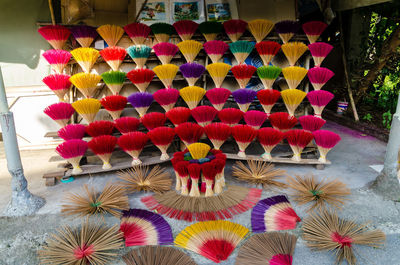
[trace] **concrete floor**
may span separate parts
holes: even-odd
[[[376,178],[377,173],[368,166],[383,163],[385,148],[385,143],[373,138],[329,122],[324,128],[337,132],[341,135],[342,141],[328,154],[328,158],[333,163],[324,170],[317,170],[312,166],[277,165],[292,175],[314,174],[320,177],[337,178],[346,183],[352,190],[351,200],[346,204],[340,216],[362,222],[370,222],[370,226],[382,229],[387,235],[387,243],[384,249],[372,249],[360,247],[356,247],[359,264],[400,264],[398,257],[400,246],[400,220],[399,215],[400,207],[399,203],[384,200],[367,189],[368,184]],[[29,181],[29,189],[34,193],[45,198],[48,202],[35,216],[15,218],[0,217],[0,265],[28,265],[39,264],[35,253],[45,241],[46,235],[52,232],[60,225],[69,223],[78,224],[79,219],[70,219],[60,216],[60,207],[62,203],[63,193],[67,191],[78,191],[82,184],[87,183],[93,184],[100,189],[109,181],[116,180],[115,174],[105,174],[78,178],[74,182],[66,184],[58,184],[52,187],[46,187],[42,178],[43,173],[54,169],[55,165],[47,162],[49,157],[55,154],[53,150],[43,150],[39,151],[22,151],[22,157],[25,173]],[[313,252],[306,247],[303,240],[299,237],[294,258],[294,265],[309,265],[316,264],[323,265],[334,264],[334,257],[329,253]],[[0,209],[5,207],[10,195],[10,177],[7,171],[4,152],[0,152]],[[175,236],[190,223],[166,218],[173,230]],[[239,223],[250,228],[250,210],[242,214],[234,217],[231,221]],[[140,199],[144,194],[138,193],[130,196],[130,204],[132,208],[145,208]],[[196,254],[188,252],[199,265],[210,265],[214,263]],[[227,182],[231,184],[249,186],[245,183],[241,183],[230,177],[231,163],[227,167]],[[233,264],[237,253],[238,247],[227,261],[220,263],[225,265]],[[293,206],[301,218],[307,217],[303,207]],[[118,220],[112,217],[107,217],[106,221],[111,224],[117,224]],[[263,198],[277,193],[263,191]],[[301,223],[293,233],[300,235]],[[121,260],[112,264],[124,264]],[[130,249],[123,249],[121,254],[126,252]]]

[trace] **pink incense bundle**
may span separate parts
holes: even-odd
[[[174,130],[173,128],[165,127],[158,127],[148,132],[147,136],[148,135],[153,144],[157,146],[161,152],[160,160],[165,160],[169,159],[169,156],[167,152],[168,147],[170,146],[173,141],[175,134]]]
[[[214,89],[207,90],[206,95],[205,93],[206,96],[213,106],[213,107],[219,111],[222,110],[225,103],[231,94],[231,91],[225,88],[212,88]]]
[[[112,122],[111,121],[99,120],[100,121],[95,121],[90,123],[86,128],[86,133],[92,137],[96,137],[104,135],[110,135],[113,133],[115,126],[116,125]]]
[[[244,64],[240,64],[232,67],[231,70],[235,78],[238,83],[240,88],[245,88],[253,75],[257,69],[257,68],[251,65]]]
[[[145,24],[136,22],[134,23],[129,24],[125,26],[124,25],[124,30],[135,44],[135,45],[139,45],[144,44],[145,41],[151,31],[151,28]]]
[[[175,125],[173,126],[177,126],[180,124],[188,121],[191,115],[191,111],[189,108],[183,107],[176,107],[166,112],[166,117]]]
[[[185,145],[187,147],[192,144],[198,142],[200,138],[204,133],[204,131],[203,127],[195,123],[189,122],[179,124],[175,129],[175,132]]]
[[[196,121],[199,125],[203,127],[209,124],[213,121],[216,116],[218,112],[214,107],[208,106],[199,106],[191,110],[191,115]]]
[[[63,50],[48,50],[43,53],[43,56],[50,65],[54,72],[59,73],[57,74],[62,74],[65,67],[68,63],[71,57],[71,56],[70,52]]]
[[[73,139],[64,142],[57,146],[55,151],[63,158],[65,159],[73,166],[72,175],[82,173],[83,171],[80,167],[80,161],[83,156],[88,148],[88,143],[85,141],[78,139]]]
[[[276,129],[270,127],[266,127],[258,130],[257,135],[258,142],[261,144],[265,152],[265,153],[261,155],[262,158],[267,160],[271,160],[272,158],[271,153],[274,147],[280,143],[283,139],[284,137],[284,133]]]
[[[313,134],[311,132],[303,130],[298,129],[294,129],[294,130],[287,131],[285,134],[285,138],[286,138],[294,154],[292,158],[293,161],[297,161],[297,162],[301,161],[301,154],[304,148],[311,142],[313,138]]]
[[[171,110],[173,108],[177,101],[179,97],[179,92],[177,89],[171,88],[166,88],[158,90],[153,94],[153,96],[154,100],[163,107],[163,109],[167,112]]]
[[[231,135],[231,130],[232,132],[231,126],[228,125],[224,123],[216,122],[208,125],[204,127],[206,135],[210,140],[212,143],[214,147],[214,149],[219,150],[222,145]]]
[[[162,42],[157,44],[152,47],[153,48],[156,55],[163,65],[164,64],[169,64],[172,59],[178,51],[178,46],[177,46],[174,44],[167,42]]]
[[[307,97],[314,110],[314,116],[320,117],[321,118],[322,113],[326,105],[334,98],[333,94],[327,91],[321,90],[315,90],[308,93],[307,92]]]
[[[44,113],[47,115],[56,122],[62,127],[66,126],[71,117],[75,111],[71,104],[63,102],[59,102],[61,103],[56,103],[49,106],[44,109]]]
[[[262,60],[264,65],[267,66],[271,62],[273,58],[279,51],[281,47],[282,46],[278,43],[273,41],[261,41],[255,45],[255,47]]]
[[[234,42],[240,39],[240,38],[246,30],[247,26],[247,22],[243,20],[237,19],[233,19],[226,21],[223,23],[223,27],[224,27],[226,33],[231,40],[233,42]]]
[[[212,40],[214,41],[209,41],[203,44],[204,49],[205,51],[212,61],[212,63],[216,63],[222,58],[225,53],[229,48],[229,45],[223,41],[217,40]]]
[[[129,155],[132,157],[132,166],[135,166],[141,164],[142,162],[139,158],[139,156],[149,139],[147,135],[145,133],[141,132],[130,132],[119,137],[117,143],[119,147]]]
[[[239,122],[242,118],[244,114],[240,109],[232,108],[226,108],[219,111],[218,116],[218,117],[220,120],[222,122],[232,127],[238,124]]]
[[[198,27],[198,25],[196,22],[189,20],[182,20],[174,23],[173,26],[178,34],[182,40],[182,41],[189,40],[190,40],[196,31]]]
[[[264,110],[267,115],[270,115],[272,109],[274,105],[280,97],[280,92],[276,90],[270,89],[262,89],[264,90],[259,90],[257,93],[257,98],[262,106]]]
[[[100,100],[101,105],[104,107],[114,120],[118,119],[123,111],[127,104],[127,98],[123,96],[119,95],[111,95],[105,97]]]
[[[311,115],[306,115],[299,117],[299,119],[298,119],[303,129],[307,131],[313,132],[321,129],[321,127],[327,122],[321,118]]]
[[[315,67],[310,69],[309,69],[307,74],[310,82],[313,86],[315,90],[321,90],[324,85],[334,76],[334,73],[330,70],[328,68],[320,67]]]
[[[50,45],[55,49],[62,49],[64,45],[68,39],[71,33],[69,29],[63,26],[57,25],[47,25],[49,26],[44,26],[38,29],[38,31],[42,36],[43,38],[47,40]]]
[[[316,67],[320,67],[320,66],[324,60],[331,51],[333,48],[333,46],[327,43],[321,42],[317,42],[308,45],[308,49],[309,49],[314,61],[314,63]]]
[[[150,131],[158,127],[160,127],[164,126],[166,121],[166,117],[164,113],[156,112],[152,112],[146,114],[140,119],[142,124]]]
[[[204,177],[206,185],[205,197],[213,196],[214,195],[213,188],[214,183],[215,185],[215,180],[217,173],[217,171],[215,165],[213,161],[209,162],[207,162],[203,164],[201,164],[202,174],[203,178]]]
[[[53,91],[55,95],[57,95],[60,101],[64,101],[66,93],[68,92],[72,85],[70,81],[69,80],[70,76],[65,74],[52,74],[43,78],[43,83],[44,83]]]
[[[189,193],[189,175],[188,171],[189,163],[188,161],[180,161],[174,164],[174,169],[177,174],[175,175],[179,176],[179,181],[181,184],[181,189],[180,187],[181,193],[181,195],[188,195]]]
[[[125,58],[127,54],[126,50],[124,48],[116,46],[111,46],[113,47],[108,47],[100,51],[100,55],[107,63],[112,69],[114,71],[118,71],[121,64]]]
[[[102,136],[95,137],[90,141],[88,142],[88,146],[92,151],[94,153],[100,158],[103,163],[102,169],[104,170],[111,169],[112,165],[110,164],[110,160],[112,153],[114,150],[117,143],[117,138],[113,136],[109,135],[100,135]]]
[[[236,142],[237,142],[239,149],[239,151],[237,155],[240,157],[246,157],[245,151],[249,144],[254,140],[257,135],[257,130],[248,125],[237,125],[232,128],[232,135]]]
[[[327,153],[334,147],[335,147],[337,143],[341,140],[341,137],[337,134],[333,132],[325,130],[320,130],[313,132],[314,139],[317,146],[320,154],[319,161],[325,163],[327,162],[326,157]]]
[[[127,76],[132,83],[137,87],[140,92],[145,92],[148,86],[153,79],[155,75],[155,74],[151,69],[139,68],[138,69],[134,69],[128,72]]]
[[[116,119],[115,122],[115,126],[119,132],[123,133],[121,134],[126,134],[128,133],[137,131],[138,128],[140,124],[140,120],[138,118],[132,117],[121,117],[123,118]]]
[[[304,23],[302,26],[302,28],[308,39],[311,44],[316,42],[320,36],[328,26],[327,24],[321,21],[309,21],[311,22]]]
[[[81,139],[84,137],[86,130],[86,126],[81,124],[69,124],[58,130],[57,135],[61,138],[66,141],[74,139]]]
[[[257,130],[261,127],[266,120],[268,116],[267,115],[265,112],[254,110],[250,111],[248,111],[244,113],[244,117],[243,117],[246,124],[252,127]]]
[[[273,128],[274,128],[282,132],[285,132],[293,128],[297,123],[297,119],[293,116],[292,116],[285,112],[278,112],[274,113],[269,116],[269,120]]]

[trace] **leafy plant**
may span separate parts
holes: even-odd
[[[386,129],[390,129],[391,128],[392,114],[390,110],[386,111],[386,112],[382,114],[382,121],[383,125]]]
[[[362,119],[367,121],[371,122],[373,117],[372,116],[370,113],[368,113],[364,115]]]

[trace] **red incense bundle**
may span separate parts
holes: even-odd
[[[128,133],[137,131],[138,128],[140,124],[140,120],[138,118],[132,117],[121,117],[123,118],[116,119],[115,122],[115,126],[119,132],[123,133],[121,134],[126,134]]]
[[[129,24],[123,27],[125,31],[135,44],[135,45],[139,45],[144,44],[145,41],[151,31],[151,28],[145,24],[136,22],[134,23]]]
[[[59,102],[61,103],[56,103],[49,106],[44,109],[44,113],[47,115],[56,122],[62,127],[66,126],[71,117],[75,111],[71,104],[63,102]]]
[[[42,81],[54,92],[59,99],[60,101],[64,101],[66,93],[68,92],[72,85],[70,81],[69,80],[70,76],[65,74],[54,74],[44,77]]]
[[[231,133],[231,126],[228,125],[224,123],[215,122],[217,123],[212,123],[204,127],[205,133],[212,143],[214,147],[214,149],[219,150],[223,143],[230,137]]]
[[[109,161],[114,150],[117,142],[117,138],[113,136],[109,135],[104,135],[96,137],[95,137],[90,141],[88,142],[88,146],[103,162],[102,170],[110,169],[112,168],[112,167]]]
[[[217,40],[212,40],[214,41],[209,41],[203,44],[204,49],[207,54],[210,58],[212,62],[212,63],[216,63],[222,58],[225,53],[229,48],[229,45],[223,41]]]
[[[272,158],[271,153],[274,147],[283,140],[284,136],[284,133],[276,129],[268,127],[266,127],[258,130],[257,138],[259,142],[262,146],[265,152],[265,153],[261,155],[262,158],[267,160],[271,160]]]
[[[126,50],[124,48],[116,46],[111,46],[113,47],[108,47],[100,51],[101,56],[112,69],[114,71],[118,71],[121,64],[125,58],[127,54]]]
[[[297,123],[297,119],[293,116],[292,116],[285,112],[278,112],[274,113],[269,116],[269,120],[273,128],[274,128],[282,132],[285,132],[293,128]]]
[[[128,133],[123,135],[118,138],[118,146],[122,149],[129,155],[132,157],[132,166],[135,166],[141,164],[142,162],[139,158],[139,156],[144,147],[148,141],[149,140],[148,136],[144,133],[140,132],[130,132]]]
[[[178,174],[181,184],[181,195],[188,195],[189,193],[188,189],[189,189],[188,185],[189,175],[188,170],[189,162],[187,161],[180,161],[182,162],[177,162],[174,168],[175,170]]]
[[[206,95],[205,93],[206,96],[213,106],[213,107],[219,111],[221,111],[225,103],[231,94],[231,91],[225,88],[212,88],[214,89],[207,90]]]
[[[166,117],[175,125],[173,126],[177,126],[180,124],[188,121],[191,115],[191,112],[189,108],[183,107],[176,107],[166,112]]]
[[[237,143],[239,148],[239,151],[237,155],[240,157],[246,157],[245,151],[248,146],[254,139],[257,135],[257,130],[253,129],[251,126],[245,125],[237,125],[232,128],[232,135],[233,137]]]
[[[264,65],[267,66],[271,62],[273,58],[279,51],[281,47],[282,46],[278,43],[273,41],[263,41],[256,44],[255,47],[262,60]]]
[[[233,19],[226,21],[223,23],[223,27],[224,27],[226,33],[231,40],[233,42],[234,42],[240,39],[240,38],[246,30],[247,26],[247,22],[243,20],[237,19]]]
[[[66,141],[74,139],[81,139],[84,137],[86,129],[86,126],[81,124],[69,124],[64,127],[58,130],[57,135],[61,138]]]
[[[306,146],[311,142],[313,138],[313,134],[310,132],[304,130],[294,129],[296,130],[291,130],[286,132],[285,134],[285,138],[286,138],[294,154],[292,158],[292,160],[297,161],[297,162],[301,161],[301,153]]]
[[[248,111],[244,113],[244,117],[243,117],[246,124],[257,130],[261,127],[267,118],[268,117],[266,113],[261,111],[253,110],[252,111]]]
[[[327,122],[321,118],[311,115],[306,115],[299,117],[299,119],[298,119],[303,129],[307,131],[313,132],[321,129],[321,127]]]
[[[232,67],[231,70],[235,78],[238,83],[240,88],[245,88],[250,80],[257,69],[257,68],[251,65],[244,64],[240,64]]]
[[[157,146],[161,152],[160,160],[167,160],[169,157],[167,150],[170,145],[174,139],[175,133],[173,128],[165,127],[158,127],[148,132],[148,135],[153,144]]]
[[[47,40],[50,45],[55,49],[62,49],[64,45],[68,39],[71,33],[69,29],[63,26],[57,25],[47,25],[49,26],[44,26],[38,29],[38,32],[41,34],[43,38]]]
[[[148,86],[153,79],[155,74],[152,70],[143,68],[137,68],[139,69],[134,69],[127,73],[127,76],[132,83],[137,87],[140,92],[145,92]]]
[[[168,64],[170,63],[172,59],[178,51],[178,47],[174,44],[167,42],[162,42],[157,44],[152,47],[153,48],[156,55],[163,65],[164,64]]]
[[[317,41],[320,36],[327,27],[328,25],[325,23],[321,21],[309,21],[311,22],[304,23],[302,26],[302,28],[308,39],[310,43],[313,43]]]
[[[219,117],[220,121],[232,127],[238,124],[239,122],[242,118],[244,114],[241,110],[234,108],[225,108],[227,109],[222,109],[218,114],[218,119]]]
[[[191,180],[191,187],[190,191],[189,196],[194,197],[200,197],[199,185],[199,180],[201,176],[201,170],[202,168],[200,164],[193,163],[188,165],[188,173]]]
[[[67,65],[71,57],[71,56],[70,52],[62,50],[48,50],[43,53],[43,56],[50,65],[53,71],[57,73],[58,74],[62,74],[66,65]]]
[[[280,97],[280,92],[276,90],[270,89],[262,89],[264,90],[259,90],[257,93],[257,97],[264,110],[267,115],[270,115],[272,109],[274,105]]]
[[[182,20],[174,23],[173,26],[178,34],[182,40],[182,41],[189,40],[190,40],[196,31],[198,27],[198,25],[196,22],[189,20]]]
[[[156,112],[146,113],[142,118],[141,116],[141,122],[149,131],[155,129],[155,128],[164,126],[166,121],[166,117],[164,113]]]
[[[190,144],[198,142],[200,138],[204,133],[204,128],[199,125],[195,123],[187,122],[179,124],[175,129],[175,132],[185,145],[187,148]]]
[[[167,112],[171,110],[173,108],[177,101],[179,97],[179,92],[177,89],[171,88],[166,88],[158,90],[153,94],[153,96],[154,100]]]
[[[61,144],[57,146],[56,151],[60,156],[68,161],[73,167],[72,174],[78,174],[83,172],[83,171],[80,167],[80,161],[83,156],[85,153],[88,147],[88,143],[85,141],[77,139],[73,139],[64,142]]]
[[[105,97],[100,100],[101,105],[104,107],[114,120],[118,119],[126,106],[127,102],[127,98],[123,96],[119,95],[111,95]]]
[[[86,133],[92,137],[96,137],[104,135],[111,135],[113,132],[115,126],[113,122],[102,120],[98,120],[100,121],[95,121],[90,123],[86,128]]]
[[[199,125],[203,127],[209,124],[213,121],[216,116],[218,112],[216,109],[210,106],[199,106],[191,110],[191,115],[196,121]]]
[[[320,130],[313,132],[314,139],[317,146],[320,154],[319,161],[323,163],[327,163],[326,157],[327,153],[334,147],[335,147],[337,143],[341,140],[341,137],[337,134],[333,132],[325,130]]]
[[[217,172],[215,165],[212,161],[211,162],[207,162],[203,164],[201,164],[202,174],[203,175],[205,179],[206,185],[205,197],[213,196],[214,194],[213,190],[213,186]]]

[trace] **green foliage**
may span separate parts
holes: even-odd
[[[386,129],[390,129],[391,128],[392,114],[390,110],[382,114],[382,121],[383,125]]]
[[[367,121],[371,122],[373,117],[372,116],[370,113],[368,113],[364,115],[362,119]]]

